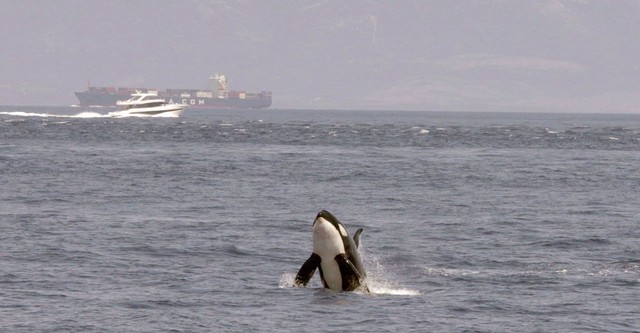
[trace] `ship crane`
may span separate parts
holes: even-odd
[[[214,75],[210,76],[209,80],[210,82],[210,90],[213,91],[217,91],[218,95],[218,98],[226,98],[228,97],[228,93],[227,80],[225,75],[216,73]],[[212,88],[213,84],[214,81],[217,85],[217,89]]]
[[[217,83],[218,87],[216,90],[219,90],[228,91],[226,75],[215,73],[214,75],[210,76],[209,80]]]

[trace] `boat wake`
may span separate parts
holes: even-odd
[[[145,114],[124,114],[118,113],[117,111],[115,112],[109,113],[104,117],[117,118],[179,118],[179,115],[169,113],[153,114],[155,115]]]
[[[126,115],[114,113],[115,112],[104,114],[93,112],[87,111],[72,115],[51,114],[45,113],[38,113],[18,111],[13,111],[9,112],[0,112],[0,115],[16,116],[21,117],[29,117],[52,118],[80,118],[84,119],[99,118],[177,118],[180,117],[175,115],[169,114],[158,114],[154,115],[134,114]]]

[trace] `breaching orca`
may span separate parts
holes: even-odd
[[[362,228],[358,229],[352,240],[346,229],[336,217],[326,210],[322,210],[317,215],[313,225],[313,252],[307,261],[302,266],[296,276],[295,283],[299,286],[306,286],[318,267],[324,287],[336,291],[352,291],[362,286],[366,275],[358,249],[360,236]],[[364,291],[369,289],[364,285]]]

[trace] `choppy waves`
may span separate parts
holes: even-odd
[[[62,128],[56,127],[55,131],[63,138],[73,137],[80,140],[86,135],[93,139],[112,141],[125,141],[129,140],[159,142],[170,140],[180,142],[252,143],[290,145],[331,145],[355,147],[359,146],[447,148],[521,149],[578,149],[635,150],[640,149],[640,127],[631,123],[627,126],[596,126],[572,125],[555,128],[524,125],[499,125],[484,124],[448,125],[444,124],[402,125],[371,123],[346,123],[336,124],[315,121],[303,122],[296,121],[272,122],[261,120],[227,121],[223,120],[183,117],[170,123],[151,121],[141,123],[134,119],[117,119],[111,115],[92,112],[84,112],[72,115],[58,115],[43,113],[0,112],[0,136],[7,136],[14,132],[31,133],[35,139],[40,135],[47,136],[47,127],[61,124],[58,119],[67,119]],[[41,121],[28,120],[39,117]],[[36,126],[39,131],[30,131]]]
[[[617,120],[602,116],[561,116],[550,122],[545,115],[447,114],[307,113],[272,110],[221,113],[168,119],[113,118],[71,110],[69,115],[53,115],[47,110],[0,114],[0,239],[3,270],[0,274],[1,327],[9,331],[119,332],[140,331],[269,331],[506,332],[633,332],[638,330],[637,301],[640,297],[640,271],[638,245],[639,126],[632,116]],[[349,227],[365,227],[362,252],[371,293],[333,293],[322,288],[317,275],[307,288],[292,288],[295,273],[310,253],[311,224],[318,209],[330,209]]]

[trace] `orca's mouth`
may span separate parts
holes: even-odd
[[[314,228],[315,226],[317,221],[321,219],[331,224],[338,232],[341,236],[348,236],[348,233],[339,220],[332,214],[326,210],[321,210],[317,215],[315,220],[314,221]]]

